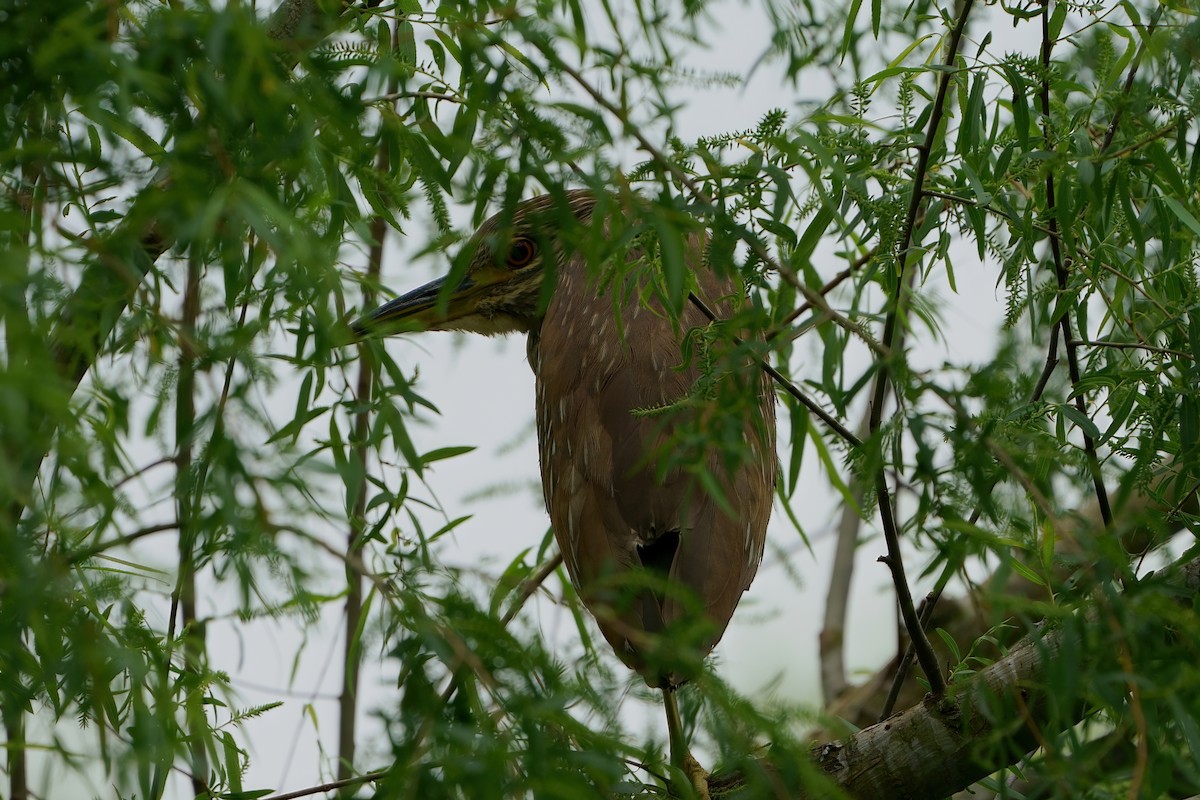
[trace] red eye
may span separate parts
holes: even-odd
[[[530,240],[526,238],[516,238],[512,244],[506,262],[508,267],[514,269],[521,269],[530,265],[536,257],[537,249],[534,243]]]

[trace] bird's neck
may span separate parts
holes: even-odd
[[[538,367],[540,363],[538,352],[540,341],[541,324],[542,320],[539,318],[530,325],[527,335],[527,359],[530,366],[536,376],[539,371]]]

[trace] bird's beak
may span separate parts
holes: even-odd
[[[354,321],[351,326],[356,336],[385,335],[406,330],[435,330],[460,317],[471,313],[474,303],[468,301],[475,285],[471,279],[465,277],[452,291],[446,292],[448,277],[442,277],[425,284],[394,299]]]

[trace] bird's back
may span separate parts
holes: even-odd
[[[677,684],[689,677],[673,669],[663,672],[645,662],[654,636],[688,618],[690,610],[700,610],[709,627],[696,644],[700,656],[707,654],[720,638],[761,560],[775,481],[774,396],[765,375],[747,361],[741,379],[751,397],[741,406],[740,429],[745,452],[731,463],[716,447],[706,448],[697,463],[660,469],[665,447],[686,425],[703,424],[718,409],[691,402],[651,415],[638,412],[666,407],[686,397],[702,374],[697,357],[681,367],[681,336],[709,321],[689,304],[677,328],[661,310],[642,308],[635,292],[621,305],[619,326],[611,295],[598,295],[578,256],[562,265],[543,323],[531,339],[529,356],[537,379],[538,434],[545,499],[568,572],[621,660],[642,672],[650,685]],[[702,268],[696,271],[700,295],[726,319],[734,313],[742,293],[734,283]],[[716,480],[729,507],[724,510],[696,475],[706,469]],[[704,263],[704,240],[696,234],[688,240],[688,263]],[[667,582],[665,593],[647,582],[643,567]]]

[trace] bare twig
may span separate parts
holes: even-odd
[[[1059,326],[1053,326],[1051,330],[1050,342],[1047,348],[1047,354],[1042,371],[1031,395],[1029,402],[1034,403],[1039,401],[1043,395],[1050,379],[1056,369],[1059,362],[1058,354]]]
[[[878,252],[878,248],[872,248],[870,251],[858,257],[847,267],[835,275],[816,291],[820,296],[825,297],[838,286],[865,265],[875,258]],[[779,323],[777,328],[766,335],[765,340],[770,342],[783,333],[790,330],[790,326],[802,315],[813,308],[813,304],[806,300]]]
[[[1169,123],[1140,139],[1112,153],[1103,153],[1094,160],[1107,159],[1118,159],[1135,152],[1144,147],[1177,131],[1180,125],[1191,119],[1189,115]]]
[[[176,519],[169,522],[147,526],[127,534],[100,542],[90,546],[67,553],[65,559],[68,564],[77,564],[117,547],[125,546],[144,537],[163,532],[179,529],[179,523]]]

